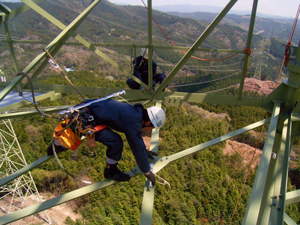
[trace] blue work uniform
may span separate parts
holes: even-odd
[[[143,82],[148,85],[148,60],[147,60],[142,56],[138,56],[133,60],[133,64],[134,68],[133,75]],[[161,73],[157,74],[157,64],[153,59],[152,61],[152,65],[153,81],[153,85],[154,87],[157,83],[161,84],[164,80],[166,77],[164,73]],[[131,78],[129,78],[126,82],[128,86],[132,89],[138,89],[142,86],[139,84]]]
[[[127,103],[123,103],[112,99],[101,101],[90,105],[88,107],[91,113],[94,117],[95,121],[97,125],[103,124],[107,125],[107,128],[95,133],[95,140],[102,143],[107,146],[106,156],[111,159],[118,161],[121,159],[123,148],[123,141],[120,135],[111,130],[114,130],[125,134],[128,142],[136,160],[137,164],[143,173],[150,171],[150,167],[148,161],[148,156],[146,151],[146,147],[143,140],[142,135],[143,108],[142,104],[136,104],[133,106]]]

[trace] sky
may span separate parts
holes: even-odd
[[[295,18],[300,2],[299,0],[258,0],[258,7],[257,11],[264,14],[280,16],[289,17]],[[169,5],[181,4],[202,5],[207,5],[223,7],[230,1],[228,0],[213,0],[209,1],[205,0],[152,0],[152,6]],[[253,0],[238,0],[232,9],[235,10],[251,11],[253,2]],[[142,0],[108,0],[111,2],[117,4],[124,3],[132,5],[143,5]],[[148,0],[143,0],[147,6]]]

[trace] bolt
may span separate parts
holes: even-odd
[[[280,211],[281,210],[280,207],[277,207],[277,210]]]

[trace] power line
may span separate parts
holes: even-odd
[[[224,88],[211,91],[205,92],[203,94],[213,93],[216,92],[228,89],[235,87],[239,85],[239,82],[238,84],[232,85],[228,87]]]
[[[208,83],[221,80],[225,79],[229,77],[235,76],[235,75],[239,74],[239,72],[225,77],[219,78],[212,80],[200,82],[192,83],[188,84],[176,85],[168,86],[171,87],[178,87],[191,86],[195,85]]]

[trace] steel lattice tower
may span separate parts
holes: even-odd
[[[26,173],[11,182],[5,185],[0,187],[0,200],[8,204],[2,204],[0,208],[3,214],[8,214],[21,208],[26,207],[29,205],[38,203],[42,201],[32,176],[30,172]],[[14,130],[11,122],[8,118],[0,121],[0,177],[2,178],[8,176],[26,166],[27,164],[21,148]],[[50,221],[47,212],[45,211],[43,216],[41,215],[36,215],[40,218],[48,222]]]
[[[252,40],[257,8],[259,0],[253,0],[252,11],[250,19],[249,30],[244,50],[240,49],[202,49],[201,46],[238,0],[231,0],[188,49],[157,90],[152,90],[153,81],[150,75],[148,85],[139,80],[126,69],[116,62],[97,47],[98,43],[90,43],[78,34],[76,30],[92,10],[101,0],[93,0],[70,24],[65,25],[38,5],[46,0],[21,0],[24,4],[13,11],[0,2],[2,22],[7,37],[5,41],[8,45],[13,60],[17,75],[0,93],[0,104],[17,85],[22,84],[22,88],[29,88],[28,83],[22,83],[25,75],[36,69],[32,74],[31,79],[35,79],[48,64],[47,52],[53,56],[57,54],[63,45],[71,44],[84,46],[143,86],[147,91],[126,89],[126,97],[132,101],[153,101],[157,105],[173,106],[180,107],[183,102],[218,104],[259,107],[267,111],[271,116],[219,137],[167,156],[157,157],[151,161],[153,165],[153,172],[157,173],[163,168],[172,162],[268,123],[269,127],[260,164],[244,218],[242,224],[249,225],[264,224],[281,225],[285,223],[291,225],[297,224],[285,213],[286,205],[300,202],[300,190],[288,192],[287,189],[289,157],[294,138],[299,137],[300,117],[300,43],[292,49],[291,59],[287,68],[289,72],[289,78],[265,98],[250,98],[243,95],[244,84],[250,62]],[[196,51],[208,51],[236,53],[244,56],[241,79],[237,96],[226,96],[197,93],[173,92],[163,92],[165,88]],[[19,42],[12,39],[9,30],[8,21],[30,8],[58,27],[62,31],[43,49],[48,50],[37,55],[19,74],[13,44]],[[11,215],[0,216],[0,224],[6,224],[40,212],[117,183],[111,180],[104,180],[72,191],[44,202],[19,210]],[[140,222],[141,225],[151,225],[153,212],[155,187],[150,187],[148,181],[145,182]],[[24,164],[21,169],[15,169],[11,175],[1,174],[0,187],[6,187],[11,181],[18,182],[17,178],[52,158],[53,156],[46,155],[28,165]],[[64,94],[76,94],[70,85],[61,86],[55,85],[36,84],[35,89],[47,92],[39,96],[39,100],[49,98],[53,100],[60,98]],[[180,50],[180,47],[160,46],[153,44],[152,36],[152,0],[148,0],[148,44],[138,46],[149,48],[149,73],[152,74],[152,49],[173,49]],[[78,87],[82,94],[89,95],[106,96],[120,90],[115,88],[97,87]],[[150,151],[158,152],[159,134],[159,129],[153,129],[151,139]],[[37,110],[24,113],[13,113],[9,115],[1,114],[0,118],[4,119],[37,114]],[[0,108],[1,113],[30,103],[21,102]],[[132,177],[143,174],[137,166],[127,173]],[[55,107],[44,111],[54,113],[63,109]],[[71,36],[80,43],[66,42]],[[135,47],[136,45],[129,44],[125,47]],[[103,46],[113,46],[111,43]],[[116,43],[114,47],[120,47]]]

